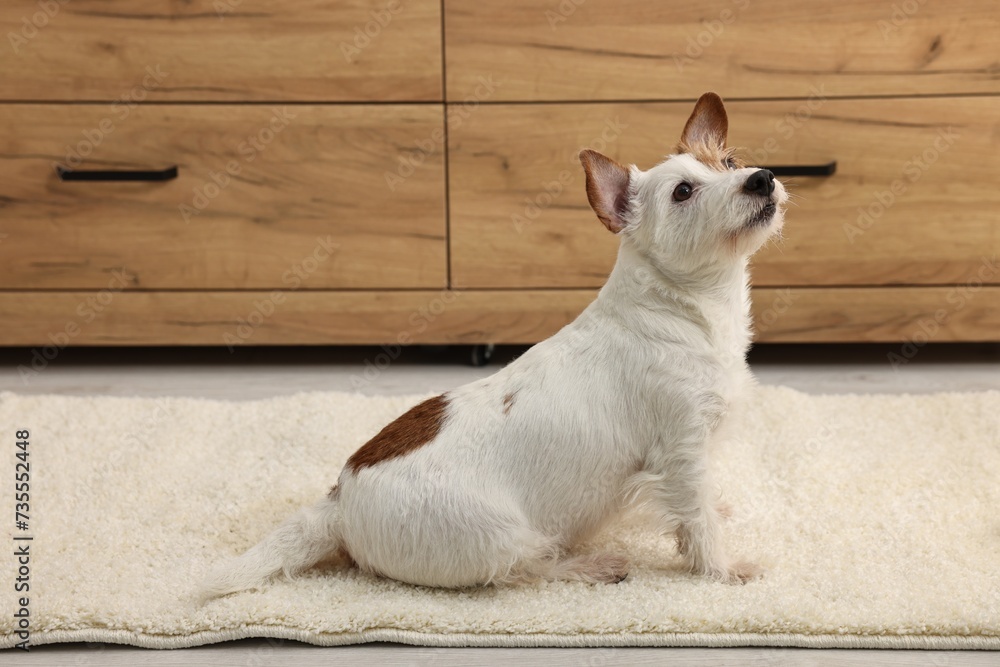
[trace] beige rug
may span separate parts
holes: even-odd
[[[323,646],[383,640],[437,646],[738,646],[1000,648],[1000,392],[911,396],[810,396],[785,388],[760,388],[744,444],[720,451],[719,477],[736,512],[725,531],[733,552],[763,564],[766,578],[743,587],[715,584],[679,571],[673,543],[631,524],[600,538],[631,554],[635,569],[619,586],[554,583],[517,588],[453,592],[412,587],[328,566],[298,580],[196,606],[190,598],[194,582],[209,563],[249,547],[289,513],[326,492],[349,453],[420,397],[372,398],[342,394],[310,394],[246,403],[193,400],[0,396],[4,466],[2,504],[4,542],[0,566],[0,647],[16,645],[13,536],[30,535],[30,642],[103,641],[159,648],[182,647],[247,637],[291,638]],[[16,429],[30,429],[31,499],[29,531],[14,529],[12,487]]]

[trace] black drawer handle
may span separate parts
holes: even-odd
[[[787,165],[763,167],[769,170],[776,176],[795,176],[818,177],[826,177],[834,175],[836,171],[837,161],[832,161],[828,163],[820,165]]]
[[[174,166],[161,170],[134,170],[130,171],[114,170],[73,170],[60,166],[56,166],[57,174],[62,181],[91,181],[114,182],[133,181],[154,182],[171,180],[178,177],[178,167]]]

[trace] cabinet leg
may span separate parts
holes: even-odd
[[[473,367],[482,367],[488,364],[493,354],[495,348],[495,344],[480,344],[471,346],[470,357],[470,362]]]

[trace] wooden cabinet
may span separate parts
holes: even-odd
[[[11,52],[0,60],[0,314],[0,345],[531,343],[543,339],[571,320],[592,299],[614,262],[616,244],[588,207],[577,152],[586,146],[647,169],[671,151],[697,96],[712,89],[727,99],[731,144],[744,146],[750,163],[765,165],[837,165],[834,175],[784,179],[794,197],[782,239],[754,259],[754,310],[759,341],[1000,340],[1000,72],[993,43],[1000,17],[993,0],[887,4],[850,0],[789,4],[778,0],[640,3],[632,0],[484,3],[471,0],[292,0],[277,6],[260,0],[10,2],[0,8]],[[166,180],[121,180],[137,170],[160,174]],[[82,172],[101,172],[113,180],[73,181]]]
[[[743,154],[751,164],[810,165],[838,164],[833,176],[784,178],[793,198],[782,240],[770,245],[755,258],[753,278],[756,286],[936,285],[958,283],[974,278],[983,264],[1000,255],[1000,190],[990,185],[1000,181],[1000,105],[995,97],[974,97],[957,102],[950,98],[822,99],[728,102],[731,144],[745,147]],[[601,286],[613,263],[618,243],[594,217],[585,197],[584,176],[576,156],[580,148],[598,145],[614,158],[647,169],[658,163],[690,113],[691,103],[654,103],[497,105],[484,108],[450,132],[452,280],[456,286],[479,288],[576,288]]]
[[[950,3],[855,0],[812,0],[804,4],[779,0],[710,0],[703,2],[628,0],[516,0],[500,3],[471,0],[445,0],[447,87],[449,100],[463,100],[485,75],[503,81],[494,101],[693,100],[712,89],[727,99],[808,97],[818,91],[827,97],[987,93],[1000,93],[1000,64],[997,60],[995,36],[1000,30],[1000,11],[993,0],[960,0]]]
[[[396,288],[445,288],[447,280],[443,150],[428,153],[418,167],[397,173],[419,143],[444,130],[441,107],[382,105],[140,105],[126,117],[109,116],[102,105],[0,105],[0,125],[21,129],[0,137],[0,184],[8,199],[3,210],[4,243],[0,243],[0,284],[9,289],[102,289],[116,270],[129,277],[128,287],[147,289]],[[177,167],[177,178],[161,182],[62,181],[56,166],[127,174],[133,170]]]
[[[441,99],[441,21],[439,0],[152,0],[55,0],[40,2],[22,0],[0,4],[0,25],[4,25],[11,48],[0,61],[0,99],[76,101],[260,101],[433,101]]]

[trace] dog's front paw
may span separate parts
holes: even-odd
[[[694,568],[694,573],[706,575],[722,583],[731,584],[744,584],[754,579],[761,577],[763,573],[763,569],[755,564],[744,561],[740,561],[731,564],[727,567],[721,565],[711,568],[706,571]]]

